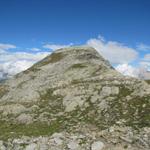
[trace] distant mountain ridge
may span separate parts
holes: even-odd
[[[149,140],[150,132],[150,85],[144,81],[129,77],[125,77],[114,69],[107,60],[105,60],[94,48],[84,46],[65,48],[57,50],[47,57],[34,65],[30,68],[18,74],[11,79],[5,81],[4,83],[0,84],[0,139],[2,144],[0,146],[12,149],[18,148],[26,149],[29,147],[33,147],[41,149],[46,145],[44,149],[63,149],[86,150],[117,149],[129,149],[134,150],[141,149],[150,149],[150,144]],[[97,146],[97,149],[93,149]]]

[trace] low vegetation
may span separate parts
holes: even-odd
[[[82,68],[87,67],[87,65],[86,64],[78,63],[79,64],[75,64],[70,67],[71,69]]]
[[[0,140],[6,140],[10,138],[19,138],[21,136],[33,136],[37,137],[35,136],[49,135],[53,134],[53,133],[58,131],[59,129],[60,124],[56,121],[52,123],[49,125],[45,123],[35,122],[31,124],[27,125],[21,124],[14,124],[9,122],[1,121],[0,122]]]
[[[7,87],[0,85],[0,98],[8,92]]]
[[[41,110],[42,108],[45,112],[46,108],[48,112],[54,113],[58,112],[57,113],[63,109],[62,103],[62,99],[63,99],[61,95],[54,95],[53,93],[54,89],[50,88],[51,89],[47,89],[46,92],[42,93],[40,93],[40,100],[38,104]]]
[[[144,80],[149,84],[150,84],[150,80]]]

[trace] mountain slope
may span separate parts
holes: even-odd
[[[25,135],[30,137],[49,136],[56,132],[67,132],[63,141],[68,140],[66,136],[72,136],[69,134],[86,134],[87,139],[80,145],[79,149],[90,149],[91,145],[89,144],[95,140],[94,138],[102,140],[104,149],[111,147],[117,147],[133,149],[139,147],[142,149],[148,149],[150,145],[149,140],[144,138],[145,136],[149,136],[150,130],[150,87],[146,82],[134,78],[126,77],[117,72],[110,64],[91,47],[72,47],[58,50],[53,53],[27,70],[17,75],[13,78],[0,85],[0,138],[5,141],[9,138],[13,141],[14,138],[21,138]],[[129,135],[130,140],[121,137],[126,135]],[[62,147],[57,149],[68,149],[63,144]],[[116,144],[110,141],[116,138]],[[83,148],[86,144],[90,147]],[[58,148],[56,143],[54,149]]]

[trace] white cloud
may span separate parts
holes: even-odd
[[[105,40],[105,39],[102,35],[98,35],[98,39],[99,39],[104,42]]]
[[[107,42],[103,39],[105,38],[99,37],[101,38],[94,38],[87,41],[87,45],[94,47],[104,58],[108,60],[112,63],[120,64],[125,63],[129,63],[135,60],[138,56],[138,52],[134,49],[126,46],[121,43],[120,43],[113,41],[107,41]]]
[[[150,79],[150,71],[148,71],[148,69],[144,67],[140,67],[142,68],[139,68],[139,78],[144,79]]]
[[[130,65],[126,64],[119,64],[115,69],[119,72],[123,74],[124,75],[130,76],[133,77],[138,77],[139,75],[139,70],[136,68]]]
[[[147,61],[141,61],[140,64],[142,67],[147,68],[147,70],[150,70],[150,60],[149,62]]]
[[[143,67],[147,69],[149,72],[150,70],[150,52],[148,55],[147,53],[139,64]]]
[[[42,49],[36,48],[31,48],[31,50],[37,52],[41,50]]]
[[[142,60],[139,64],[140,64],[140,73],[139,78],[148,79],[150,79],[150,54],[146,54]]]
[[[146,51],[150,50],[150,45],[147,45],[142,43],[138,45],[137,44],[137,49],[144,51]]]
[[[7,44],[0,44],[0,79],[1,79],[5,78],[10,77],[24,70],[25,70],[30,67],[35,63],[39,61],[45,57],[49,54],[51,53],[49,52],[38,52],[42,50],[36,47],[29,49],[35,52],[34,53],[24,52],[12,52],[6,51],[12,48],[16,48],[16,46],[15,45]],[[45,48],[55,50],[57,49],[71,46],[73,44],[65,45],[52,45],[48,44],[43,46]]]
[[[138,78],[143,79],[150,79],[150,73],[144,63],[142,66],[141,66],[137,68],[138,67],[134,67],[130,65],[126,64],[120,64],[114,68],[116,69],[116,70],[124,75]]]
[[[59,45],[55,44],[47,44],[42,47],[45,48],[52,50],[56,50],[62,48],[69,47],[73,45],[71,42],[70,44],[66,45],[61,45],[57,44]]]
[[[0,54],[5,53],[8,49],[12,49],[17,47],[16,46],[11,44],[6,44],[0,43]]]
[[[2,55],[0,55],[0,62],[14,61],[19,60],[25,60],[32,61],[36,61],[48,55],[49,54],[51,53],[47,52],[42,52],[34,53],[20,52],[16,52],[14,53],[6,53]]]
[[[138,77],[143,78],[150,79],[150,72],[148,71],[150,68],[150,54],[146,54],[140,63],[140,67],[138,68],[134,67],[128,64],[133,61],[137,58],[138,58],[138,54],[136,50],[132,48],[126,46],[121,43],[120,43],[113,41],[105,41],[104,37],[101,36],[97,36],[99,37],[94,39],[90,39],[87,41],[87,45],[94,47],[103,57],[109,60],[112,64],[116,64],[116,70],[117,70],[123,74],[126,75],[134,77]],[[16,48],[16,46],[15,45],[7,44],[0,44],[0,79],[7,77],[10,77],[24,70],[25,70],[31,66],[36,62],[42,59],[48,55],[49,54],[51,53],[47,52],[38,52],[42,50],[40,49],[35,47],[29,50],[35,51],[33,52],[35,53],[23,52],[9,52],[8,50],[12,48]],[[47,44],[42,47],[52,50],[54,50],[66,47],[69,47],[73,44],[65,45]]]
[[[3,78],[10,77],[28,68],[32,65],[33,65],[33,62],[32,61],[22,60],[17,60],[19,61],[14,61],[16,62],[12,61],[6,62],[2,64],[0,64],[0,77]]]
[[[141,65],[146,67],[150,66],[150,62],[146,61],[141,61],[140,63]]]
[[[146,54],[144,57],[145,62],[146,61],[150,61],[150,54]]]
[[[7,52],[1,55],[0,56],[0,79],[1,79],[5,78],[10,77],[24,70],[25,70],[30,67],[36,62],[39,61],[45,57],[49,54],[51,53],[47,52],[39,52],[32,54],[34,53],[21,52],[9,53],[11,52]]]

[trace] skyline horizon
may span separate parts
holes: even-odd
[[[59,0],[52,1],[46,0],[45,1],[39,0],[15,0],[11,1],[7,0],[0,0],[0,17],[1,21],[0,30],[0,78],[6,74],[12,75],[24,70],[47,55],[55,49],[76,45],[82,45],[86,44],[95,48],[104,58],[108,59],[115,68],[123,74],[137,77],[140,72],[140,67],[145,68],[145,71],[150,72],[150,42],[149,38],[150,32],[149,28],[150,24],[150,1],[146,0],[132,0],[134,1],[126,0],[105,0],[75,0],[71,1]]]

